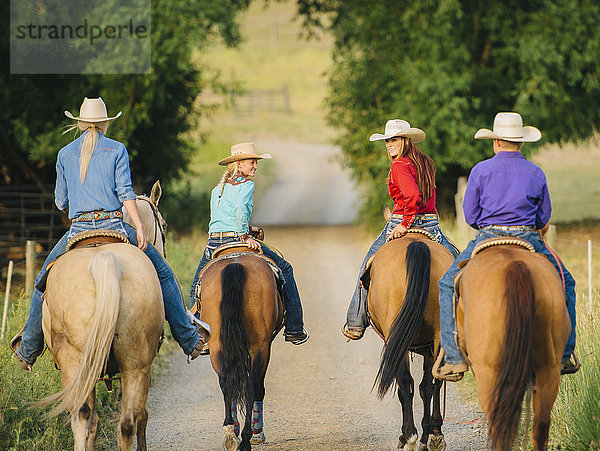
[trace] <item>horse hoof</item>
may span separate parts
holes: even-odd
[[[266,439],[263,431],[261,431],[257,433],[253,433],[251,440],[250,438],[250,442],[252,445],[256,445],[260,444],[265,443]]]
[[[440,435],[431,435],[429,436],[429,440],[428,449],[432,451],[445,451],[446,449],[446,443],[444,439],[444,435],[442,434],[438,434]]]
[[[234,431],[234,425],[228,425],[223,427],[225,431],[225,438],[223,444],[223,451],[236,451],[241,441],[237,436]]]
[[[405,439],[403,435],[399,437],[398,449],[400,449],[406,451],[418,451],[419,449],[417,442],[418,438],[416,435],[411,436],[408,440]]]

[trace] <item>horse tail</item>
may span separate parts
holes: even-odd
[[[222,270],[221,281],[222,296],[220,305],[221,321],[221,329],[220,334],[222,349],[218,357],[220,369],[220,382],[223,393],[235,400],[243,408],[252,397],[251,366],[247,337],[243,322],[243,316],[244,286],[246,278],[246,271],[243,265],[236,263],[230,263]]]
[[[100,251],[90,261],[89,270],[94,280],[96,294],[94,315],[89,326],[89,335],[85,347],[81,363],[71,383],[60,392],[41,401],[42,405],[48,405],[60,401],[60,404],[49,413],[50,417],[67,409],[73,414],[79,410],[85,403],[100,377],[107,363],[113,340],[120,308],[122,268],[118,259],[111,251]]]
[[[406,257],[406,269],[407,287],[402,307],[392,325],[382,352],[379,370],[374,384],[377,388],[379,399],[383,397],[397,378],[401,367],[405,361],[408,350],[422,322],[429,295],[431,256],[428,246],[424,242],[416,241],[407,246]]]
[[[488,426],[489,434],[493,449],[506,450],[511,449],[515,436],[518,431],[523,397],[528,385],[533,379],[533,330],[535,314],[534,291],[533,281],[530,271],[523,261],[514,261],[509,264],[505,276],[506,288],[505,292],[506,322],[502,347],[505,353],[501,356],[500,369],[490,399],[490,412]]]

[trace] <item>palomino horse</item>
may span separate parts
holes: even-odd
[[[533,385],[533,403],[534,411],[532,437],[535,450],[546,449],[549,432],[551,410],[556,398],[560,379],[561,359],[570,331],[570,324],[563,287],[555,269],[545,256],[513,245],[491,247],[475,255],[463,271],[458,288],[460,295],[457,311],[457,326],[461,348],[468,356],[476,382],[479,400],[488,420],[488,433],[493,450],[510,450],[518,430],[524,392]]]
[[[211,364],[219,377],[219,383],[224,397],[225,411],[224,429],[225,435],[224,449],[229,450],[250,450],[252,445],[264,442],[262,407],[265,391],[264,381],[271,352],[271,343],[283,324],[283,306],[276,277],[270,265],[257,254],[235,248],[222,253],[223,257],[212,261],[203,273],[201,283],[201,319],[211,326],[212,334],[209,344]],[[239,441],[239,424],[237,420],[237,408],[238,404],[245,413],[245,424]]]
[[[131,450],[136,436],[138,450],[146,450],[145,433],[148,415],[145,407],[150,383],[151,365],[160,345],[164,324],[164,309],[160,284],[153,265],[143,252],[131,244],[116,243],[95,247],[75,248],[58,259],[48,275],[46,297],[43,307],[43,325],[46,342],[62,373],[62,391],[43,400],[42,404],[61,402],[52,413],[67,409],[71,415],[71,422],[76,450],[93,450],[97,431],[98,417],[95,411],[95,385],[106,369],[110,374],[120,373],[122,388],[122,411],[117,432],[119,449]],[[160,186],[156,183],[149,198],[138,199],[138,207],[144,228],[151,239],[155,225],[162,229],[162,219],[156,209],[160,194]]]
[[[389,241],[376,252],[367,275],[370,279],[367,302],[369,314],[375,330],[385,342],[375,386],[381,399],[393,384],[397,383],[397,393],[402,406],[403,417],[402,434],[399,438],[398,447],[405,450],[426,449],[430,438],[430,449],[445,449],[444,437],[441,431],[442,419],[440,404],[441,381],[434,381],[431,370],[439,348],[440,334],[438,287],[437,282],[454,260],[452,254],[443,246],[419,233],[408,233],[401,238]],[[414,381],[410,373],[408,350],[421,354],[424,358],[423,378],[418,388],[424,405],[424,415],[422,421],[423,432],[419,444],[413,417],[412,404]],[[430,406],[433,397],[433,412]]]

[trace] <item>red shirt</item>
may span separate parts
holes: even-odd
[[[401,224],[408,229],[413,222],[417,214],[433,214],[437,213],[435,205],[435,189],[432,197],[423,206],[422,202],[422,196],[418,188],[416,180],[416,169],[412,161],[407,156],[401,156],[392,162],[390,172],[388,183],[388,190],[394,204],[392,213],[402,215],[403,219]]]

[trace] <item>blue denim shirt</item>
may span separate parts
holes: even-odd
[[[219,195],[221,192],[221,186],[217,185],[213,190],[211,194],[211,220],[209,226],[209,233],[218,232],[235,232],[242,234],[249,232],[249,221],[253,208],[253,194],[255,185],[252,180],[242,177],[235,177],[227,180],[224,185],[223,191],[219,200]]]
[[[84,137],[88,131],[81,136],[62,148],[59,152],[56,167],[57,176],[55,190],[55,202],[60,211],[69,207],[69,218],[72,219],[86,212],[103,210],[108,211],[113,211],[121,209],[124,201],[136,198],[132,185],[128,153],[124,145],[117,141],[107,138],[100,131],[97,145],[92,154],[84,183],[80,182],[80,150]]]

